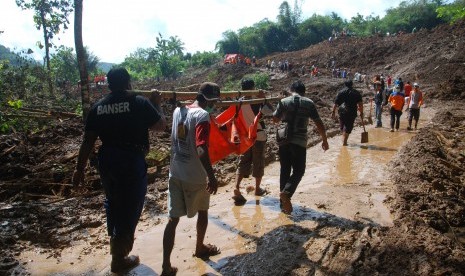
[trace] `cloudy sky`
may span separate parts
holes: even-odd
[[[138,48],[154,47],[159,32],[166,38],[177,35],[184,44],[185,52],[208,51],[214,51],[216,42],[222,39],[222,33],[227,30],[236,31],[245,26],[250,26],[265,18],[275,22],[278,14],[278,9],[283,0],[162,0],[84,0],[83,23],[83,42],[101,61],[119,63],[127,56]],[[40,60],[45,52],[35,47],[37,41],[42,41],[41,32],[34,27],[32,11],[24,11],[17,7],[15,0],[0,0],[0,33],[0,44],[17,51],[30,48],[34,51],[35,59]],[[303,17],[307,18],[313,14],[325,15],[335,12],[343,18],[349,20],[358,13],[365,16],[371,15],[383,17],[387,9],[398,6],[401,0],[363,0],[349,1],[343,0],[321,1],[301,0]],[[73,15],[70,19],[70,28],[54,40],[55,45],[65,45],[74,48]],[[295,1],[288,1],[292,7]]]

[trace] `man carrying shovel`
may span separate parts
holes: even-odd
[[[361,117],[363,121],[363,105],[361,93],[357,90],[353,88],[353,84],[352,79],[344,82],[346,88],[340,91],[337,95],[333,107],[332,114],[332,118],[336,119],[335,113],[338,108],[340,128],[342,132],[343,140],[343,146],[347,146],[347,141],[350,134],[353,128],[355,120],[357,116],[357,108],[359,111]]]

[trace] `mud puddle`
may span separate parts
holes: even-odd
[[[245,179],[241,185],[243,194],[248,200],[244,206],[234,206],[232,199],[233,184],[220,188],[217,195],[212,197],[209,224],[205,241],[221,247],[221,254],[205,260],[192,257],[196,238],[196,219],[181,218],[177,231],[176,241],[172,256],[172,264],[179,268],[179,275],[246,275],[285,274],[292,270],[303,275],[316,272],[324,267],[332,266],[332,272],[343,271],[360,253],[357,246],[373,227],[392,226],[392,219],[388,208],[384,202],[392,194],[392,186],[388,178],[387,165],[402,145],[416,133],[406,131],[406,116],[403,115],[400,132],[389,132],[389,118],[383,118],[385,128],[376,128],[368,124],[369,143],[360,144],[361,128],[356,128],[349,138],[349,146],[343,148],[340,136],[329,139],[330,149],[324,153],[319,144],[307,150],[307,167],[306,172],[292,200],[294,211],[291,217],[279,212],[279,162],[274,163],[266,167],[262,185],[269,193],[261,198],[247,193],[246,186],[254,186],[254,179]],[[59,258],[48,258],[39,251],[25,252],[21,256],[32,275],[109,275],[110,257],[107,252],[108,248],[86,250],[91,244],[78,244],[63,251]],[[160,216],[162,223],[154,227],[143,221],[139,225],[133,252],[141,257],[142,264],[127,275],[157,275],[161,274],[162,254],[162,240],[166,217]],[[419,128],[430,121],[433,111],[424,108]]]

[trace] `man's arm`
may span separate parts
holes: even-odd
[[[332,119],[335,119],[336,117],[335,113],[337,108],[338,108],[338,105],[335,103],[334,103],[331,115]]]
[[[195,137],[196,150],[201,163],[207,174],[208,180],[207,187],[207,191],[211,194],[216,194],[218,186],[217,180],[214,174],[214,171],[209,157],[208,146],[208,141],[210,133],[210,125],[209,121],[203,121],[196,126],[195,131],[196,132]]]
[[[207,186],[207,191],[211,194],[216,194],[218,187],[218,183],[216,178],[214,174],[214,172],[209,156],[208,152],[208,148],[205,143],[201,145],[197,146],[197,153],[204,168],[207,174],[209,180]]]
[[[77,186],[84,181],[84,170],[85,168],[90,154],[93,149],[96,140],[98,136],[96,132],[92,131],[85,131],[83,141],[80,148],[76,168],[73,174],[72,180],[73,186]]]
[[[361,101],[357,103],[358,109],[359,112],[361,117],[363,118],[363,102]]]
[[[161,105],[161,96],[157,89],[156,91],[154,88],[150,97],[150,100],[155,109],[157,110],[161,118],[154,124],[149,128],[153,129],[155,131],[164,131],[166,128],[167,124],[165,116],[162,109],[161,108],[160,103]]]
[[[313,120],[322,139],[322,149],[325,151],[329,149],[329,145],[327,139],[325,127],[321,119],[322,118],[318,118]]]

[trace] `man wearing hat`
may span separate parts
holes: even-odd
[[[412,127],[412,119],[416,120],[415,121],[415,125],[414,127],[416,131],[417,127],[417,126],[420,114],[420,108],[423,103],[423,94],[419,89],[419,84],[415,82],[413,85],[413,90],[410,95],[408,99],[408,110],[409,108],[408,125],[407,130],[412,130],[411,125]]]
[[[220,90],[218,84],[206,82],[201,85],[195,101],[190,105],[176,108],[173,115],[171,138],[172,142],[169,175],[168,213],[169,217],[164,233],[163,242],[163,254],[162,275],[173,275],[177,272],[177,268],[173,267],[170,260],[171,253],[174,246],[175,233],[180,217],[185,216],[191,218],[198,214],[197,221],[197,240],[194,256],[199,257],[206,257],[219,254],[220,250],[216,246],[203,243],[208,223],[208,212],[210,200],[210,194],[216,194],[218,185],[208,154],[210,127],[210,115],[216,102],[220,97]]]

